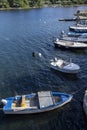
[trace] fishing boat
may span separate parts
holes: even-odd
[[[6,98],[7,99],[2,99],[3,105],[4,103],[3,110],[4,114],[33,114],[38,113],[47,112],[51,110],[53,110],[59,108],[67,103],[71,101],[72,97],[72,95],[70,94],[62,93],[58,92],[46,91],[40,91],[36,93],[33,93],[25,95],[20,95],[12,97]]]
[[[78,49],[82,49],[80,50],[85,49],[87,48],[87,44],[85,43],[77,42],[66,40],[60,40],[57,38],[54,42],[55,47],[66,49],[77,50]]]
[[[51,60],[51,68],[64,73],[71,74],[77,74],[80,70],[80,66],[72,62],[70,58],[70,62],[68,62],[62,59],[57,59],[55,56],[54,60]]]
[[[83,26],[79,25],[74,25],[76,26],[71,26],[68,28],[72,31],[73,31],[80,33],[87,33],[87,25],[81,25]]]

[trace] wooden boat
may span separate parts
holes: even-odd
[[[64,73],[73,74],[77,74],[80,70],[80,66],[76,64],[71,62],[71,59],[70,62],[68,62],[62,59],[58,59],[56,58],[53,60],[51,60],[51,68]]]
[[[87,33],[87,25],[85,26],[86,25],[79,26],[81,25],[77,25],[75,26],[71,26],[68,28],[72,31],[74,31],[80,33]]]
[[[74,49],[78,50],[76,49],[86,49],[87,48],[87,44],[85,43],[78,42],[70,41],[66,40],[68,41],[64,40],[60,40],[57,38],[54,42],[55,47],[66,49],[76,50]]]
[[[47,91],[40,91],[40,92],[28,94],[26,95],[20,95],[13,97],[5,98],[7,99],[2,99],[2,101],[4,104],[3,108],[3,112],[6,114],[33,114],[38,113],[47,112],[51,110],[53,110],[57,108],[59,108],[67,103],[71,101],[72,97],[72,95],[64,93],[55,92]]]

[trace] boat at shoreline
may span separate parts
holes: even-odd
[[[53,61],[52,59],[51,61],[50,65],[51,63],[51,68],[58,71],[69,74],[77,74],[80,70],[80,66],[72,62],[70,58],[70,62],[68,62],[62,59],[57,59],[56,57]]]
[[[63,49],[67,49],[76,50],[81,49],[79,50],[86,49],[87,48],[87,44],[85,43],[78,42],[70,41],[66,40],[68,41],[64,40],[60,40],[57,38],[54,42],[55,47],[57,47]]]
[[[46,112],[59,108],[64,105],[71,101],[72,97],[72,95],[70,94],[62,93],[58,92],[44,91],[40,91],[36,93],[33,93],[25,95],[20,95],[12,97],[6,98],[7,99],[2,99],[3,105],[4,103],[3,110],[4,114],[32,114]]]

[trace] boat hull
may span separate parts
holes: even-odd
[[[68,28],[70,29],[68,30],[76,32],[77,33],[87,33],[87,27],[85,28],[73,27],[72,26]]]
[[[87,38],[83,38],[77,37],[78,38],[74,37],[67,37],[69,36],[61,38],[61,40],[69,41],[78,42],[87,43]]]
[[[79,73],[80,69],[75,70],[71,70],[61,69],[59,67],[53,66],[51,64],[51,68],[60,72],[68,74],[75,74]]]
[[[74,50],[83,50],[87,48],[87,47],[83,46],[79,47],[81,46],[77,47],[79,46],[75,47],[77,46],[73,47],[75,46],[66,46],[56,43],[54,43],[56,49],[57,48],[65,49]]]

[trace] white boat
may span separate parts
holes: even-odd
[[[77,42],[66,40],[60,40],[57,38],[54,42],[55,47],[57,47],[62,48],[75,50],[76,48],[76,50],[79,49],[83,49],[87,48],[87,44],[85,43]]]
[[[68,62],[62,59],[59,59],[55,58],[55,59],[51,61],[51,68],[64,73],[73,74],[77,74],[80,70],[80,66],[76,64],[71,62],[72,61]]]
[[[83,26],[77,25],[73,26],[71,26],[68,28],[72,31],[73,31],[80,33],[87,33],[87,25],[81,25]]]
[[[26,95],[19,95],[14,97],[10,97],[5,99],[2,99],[2,101],[4,104],[3,108],[3,112],[6,114],[33,114],[38,113],[47,112],[51,110],[53,110],[59,108],[67,103],[71,101],[72,97],[72,95],[70,94],[62,93],[58,92],[44,91],[40,91],[40,92],[28,94]]]

